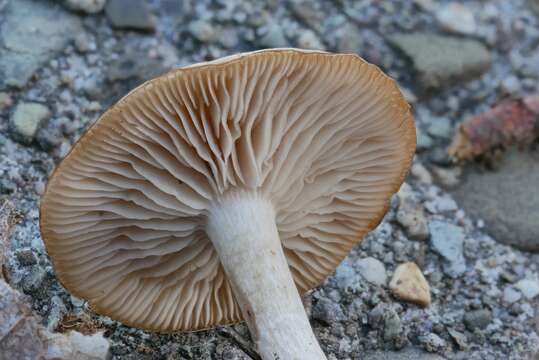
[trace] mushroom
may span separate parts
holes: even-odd
[[[74,146],[52,175],[41,204],[41,233],[60,282],[75,295],[88,300],[92,309],[130,326],[162,332],[198,330],[245,320],[262,359],[326,359],[309,324],[300,295],[322,283],[364,235],[379,224],[388,207],[390,196],[399,189],[415,152],[415,129],[409,107],[394,81],[356,55],[287,49],[272,49],[242,54],[171,71],[136,88],[107,111]]]

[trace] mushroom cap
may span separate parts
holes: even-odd
[[[276,211],[276,222],[285,255],[298,290],[302,293],[320,284],[336,267],[365,234],[377,226],[388,208],[391,195],[398,190],[410,166],[415,149],[415,129],[411,113],[396,83],[377,68],[357,56],[291,49],[269,49],[235,56],[171,71],[136,88],[102,115],[75,145],[51,177],[41,204],[41,232],[58,277],[63,285],[75,295],[88,300],[94,310],[131,326],[163,332],[196,330],[241,321],[241,313],[217,254],[205,232],[208,210],[223,194],[234,191],[255,191],[270,199]]]

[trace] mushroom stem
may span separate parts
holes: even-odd
[[[319,360],[326,359],[313,333],[297,289],[289,269],[281,244],[275,220],[275,212],[271,203],[258,194],[244,193],[228,194],[210,210],[207,227],[207,233],[218,253],[222,264],[232,285],[234,294],[249,328],[258,351],[264,360],[298,360],[302,359]]]

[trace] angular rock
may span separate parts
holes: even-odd
[[[312,309],[312,318],[320,321],[326,324],[331,324],[335,322],[342,321],[346,318],[339,304],[332,301],[326,298],[321,298]]]
[[[34,359],[39,359],[41,355],[45,352],[46,346],[44,341],[39,335],[41,328],[39,324],[38,319],[32,316],[30,307],[26,303],[22,294],[12,288],[0,279],[0,354],[3,359],[17,360]]]
[[[511,286],[507,286],[504,290],[503,295],[503,301],[510,304],[514,303],[520,300],[522,296],[522,294]]]
[[[420,85],[426,90],[446,87],[456,82],[469,80],[477,77],[487,71],[490,67],[491,62],[489,50],[481,43],[475,40],[457,38],[429,33],[415,32],[417,33],[392,35],[389,39],[390,43],[405,54],[410,60],[419,77]]]
[[[428,223],[425,212],[421,204],[414,197],[409,187],[405,182],[397,194],[399,201],[399,205],[396,216],[397,221],[405,228],[407,233],[412,239],[421,240],[426,240],[429,235]]]
[[[146,0],[108,0],[108,1],[105,7],[105,12],[107,17],[115,28],[151,31],[155,30],[155,21]]]
[[[10,125],[13,137],[17,140],[24,143],[32,143],[41,123],[50,116],[50,110],[44,105],[37,103],[22,102],[17,105],[11,118]]]
[[[102,332],[91,335],[83,335],[77,332],[73,331],[66,334],[52,333],[44,328],[37,317],[33,316],[30,308],[26,303],[24,295],[13,289],[0,278],[0,359],[19,360],[37,359],[44,360],[107,360],[110,356],[108,341],[104,338]]]
[[[367,281],[373,284],[380,286],[384,286],[387,282],[387,276],[384,264],[378,260],[372,257],[366,257],[368,258],[361,259],[356,263],[356,267],[363,278]]]
[[[537,209],[539,209],[539,191],[534,191],[539,183],[539,150],[527,152],[510,151],[498,162],[496,171],[481,171],[471,165],[465,168],[463,181],[454,191],[454,196],[461,207],[474,217],[484,220],[486,225],[485,230],[498,241],[528,251],[539,251],[539,221],[537,221]]]
[[[0,43],[4,43],[0,50],[0,90],[8,86],[24,87],[41,64],[51,58],[65,47],[81,29],[81,23],[79,18],[57,7],[52,6],[42,1],[18,0],[8,2],[0,29]]]
[[[418,266],[412,262],[408,262],[398,266],[395,271],[389,285],[390,289],[395,296],[404,301],[412,303],[425,307],[430,305],[431,301],[430,287]]]
[[[469,348],[466,335],[452,328],[447,328],[447,330],[449,334],[456,343],[460,349],[465,351]]]
[[[90,14],[94,14],[102,11],[106,3],[106,0],[65,0],[66,6],[71,9],[77,11],[81,11]]]
[[[44,359],[51,360],[59,359],[66,360],[70,359],[85,360],[105,360],[109,358],[109,342],[103,337],[103,333],[96,333],[92,335],[84,335],[75,331],[71,331],[66,334],[50,333],[47,334],[47,351]]]
[[[455,278],[463,274],[467,270],[463,253],[464,237],[463,229],[455,225],[441,221],[435,220],[430,223],[429,227],[431,235],[431,243],[433,250],[437,252],[443,259],[443,271],[449,276]]]
[[[452,199],[449,195],[445,194],[436,198],[425,202],[425,208],[431,213],[436,214],[451,211],[456,211],[458,208],[458,206],[454,199]]]
[[[425,349],[426,350],[430,352],[442,352],[446,350],[447,346],[447,344],[445,340],[439,336],[433,333],[429,333],[431,334],[424,335],[419,337],[418,339],[421,344]]]
[[[360,280],[360,276],[356,272],[349,262],[345,260],[336,268],[334,278],[338,287],[343,290],[350,288],[351,289],[355,289],[358,287]]]

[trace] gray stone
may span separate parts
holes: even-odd
[[[460,349],[466,351],[469,347],[467,338],[465,334],[455,330],[455,329],[451,328],[447,328],[447,331],[451,337],[456,343]]]
[[[446,341],[444,339],[433,333],[430,333],[430,334],[419,336],[418,340],[425,349],[426,350],[430,352],[442,352],[446,349],[447,345]]]
[[[81,11],[86,13],[91,14],[97,13],[103,10],[104,6],[105,6],[106,0],[65,0],[66,6],[71,9],[77,11]]]
[[[514,96],[519,94],[521,90],[521,86],[520,81],[518,77],[514,75],[511,75],[502,80],[501,84],[501,90],[510,95],[514,95]]]
[[[147,80],[148,80],[165,72],[166,70],[160,61],[144,56],[141,52],[134,49],[128,48],[122,56],[110,62],[106,72],[106,79],[112,82],[121,81],[131,79],[136,79],[138,83]],[[100,78],[95,78],[90,82],[89,87],[99,87]]]
[[[36,317],[32,316],[30,307],[26,303],[24,296],[20,293],[12,288],[0,278],[0,355],[2,359],[40,359],[46,347],[44,340],[39,336],[41,328],[39,321]]]
[[[457,211],[458,207],[457,203],[449,195],[443,194],[445,195],[437,197],[430,201],[425,202],[425,208],[430,212],[434,214],[446,212],[451,211]]]
[[[50,116],[50,110],[45,106],[38,103],[24,103],[24,102],[17,105],[11,119],[10,126],[14,138],[22,142],[27,143],[32,142],[41,123]]]
[[[419,182],[426,184],[432,184],[432,176],[428,170],[422,163],[417,162],[412,165],[410,172]]]
[[[397,222],[404,227],[410,238],[418,240],[426,240],[429,235],[428,222],[422,205],[414,198],[408,185],[403,184],[397,195],[399,199],[399,205],[396,216]]]
[[[338,321],[342,321],[346,318],[339,304],[334,302],[329,299],[325,298],[321,298],[314,306],[312,310],[312,318],[320,321],[326,324],[332,324]]]
[[[452,125],[448,117],[435,117],[430,120],[430,124],[427,130],[429,134],[435,137],[446,139],[452,138],[453,132]]]
[[[526,77],[530,77],[536,79],[539,77],[539,73],[536,71],[539,66],[539,51],[535,51],[528,54],[522,54],[517,51],[515,51],[510,54],[510,60],[514,71],[522,76]]]
[[[387,307],[387,305],[383,303],[380,303],[374,307],[368,314],[368,322],[371,327],[375,329],[380,329],[383,324],[384,315]]]
[[[428,353],[423,350],[415,348],[409,348],[399,351],[387,351],[369,352],[364,355],[363,360],[444,360],[444,358],[438,355]]]
[[[47,272],[45,268],[37,264],[34,266],[28,267],[27,270],[23,274],[21,281],[19,285],[26,293],[36,293],[42,290],[47,274]]]
[[[302,31],[301,31],[299,36],[297,40],[297,44],[299,48],[305,49],[324,50],[325,48],[318,36],[311,30],[304,30]]]
[[[503,301],[510,304],[514,303],[520,300],[522,296],[522,294],[514,288],[512,286],[508,286],[504,289],[503,296]]]
[[[47,351],[45,355],[45,360],[68,360],[72,359],[83,360],[106,360],[110,358],[110,344],[104,337],[102,332],[89,335],[84,335],[75,331],[71,331],[65,334],[59,334],[51,333],[47,334]]]
[[[436,18],[443,29],[449,32],[463,34],[473,34],[476,32],[477,28],[473,12],[466,6],[460,3],[454,2],[441,6],[436,12]]]
[[[536,14],[539,18],[539,0],[528,0],[528,3],[530,7]]]
[[[258,41],[259,45],[264,48],[274,48],[285,47],[289,46],[289,43],[285,36],[281,27],[277,24],[269,24],[267,30],[267,32],[263,35],[261,37]]]
[[[477,77],[489,69],[491,61],[488,49],[478,41],[469,39],[463,39],[429,33],[417,33],[392,35],[389,39],[390,43],[405,54],[411,61],[419,77],[420,84],[424,89],[441,88],[459,81],[469,80]]]
[[[383,314],[384,325],[384,329],[383,336],[384,341],[389,341],[397,339],[403,331],[401,320],[399,316],[394,309],[390,308]]]
[[[437,182],[445,188],[454,188],[460,184],[460,178],[462,174],[462,170],[460,167],[446,168],[436,166],[432,166],[432,171],[436,178]]]
[[[539,295],[539,279],[537,278],[528,278],[518,281],[515,285],[515,287],[523,294],[526,299],[530,300],[534,298]]]
[[[537,221],[537,209],[539,209],[539,191],[534,191],[539,183],[539,151],[527,152],[509,151],[497,164],[497,169],[493,171],[479,171],[473,166],[466,167],[464,173],[464,180],[459,187],[454,190],[454,196],[461,207],[474,216],[484,220],[486,224],[485,228],[497,241],[530,251],[539,251],[539,221]]]
[[[471,331],[475,329],[483,329],[487,327],[492,321],[492,312],[487,309],[481,309],[465,312],[463,321],[466,327]]]
[[[363,44],[363,40],[361,34],[356,26],[351,23],[347,23],[338,30],[336,45],[338,52],[345,53],[360,53],[362,49]]]
[[[357,289],[359,282],[359,276],[351,265],[348,261],[344,261],[336,268],[334,277],[337,285],[340,289]]]
[[[459,227],[455,225],[441,221],[436,220],[429,223],[429,228],[431,235],[431,243],[433,250],[437,252],[443,259],[443,268],[444,272],[451,277],[455,278],[463,274],[467,270],[463,253],[464,235],[463,230]]]
[[[357,269],[363,278],[367,281],[373,284],[380,286],[384,286],[387,282],[387,276],[384,264],[378,260],[372,257],[367,257],[369,258],[360,259],[356,264]]]
[[[51,6],[42,1],[16,0],[16,6],[14,1],[9,2],[5,12],[5,18],[0,28],[0,42],[3,46],[0,50],[0,90],[7,86],[24,87],[41,64],[52,57],[66,46],[81,29],[81,22],[77,17],[57,7]]]
[[[2,92],[0,92],[0,111],[11,106],[13,102],[12,98],[11,97],[8,93]]]
[[[191,34],[198,40],[202,42],[211,42],[215,40],[217,34],[215,29],[210,22],[202,20],[198,20],[190,23],[188,27]]]
[[[422,150],[426,150],[430,148],[434,145],[434,142],[431,136],[426,133],[425,131],[420,128],[417,128],[416,135],[417,150],[422,151]]]
[[[155,30],[155,21],[146,0],[109,0],[105,7],[105,12],[107,17],[115,28],[128,29],[151,31]]]
[[[91,51],[95,51],[97,47],[95,43],[91,38],[89,34],[85,32],[80,32],[82,33],[77,34],[74,40],[75,46],[78,51],[82,53],[85,53]]]
[[[47,330],[53,331],[57,328],[60,322],[63,318],[67,311],[67,309],[61,298],[59,296],[55,296],[51,298],[50,303],[51,310],[50,310],[47,321]]]

